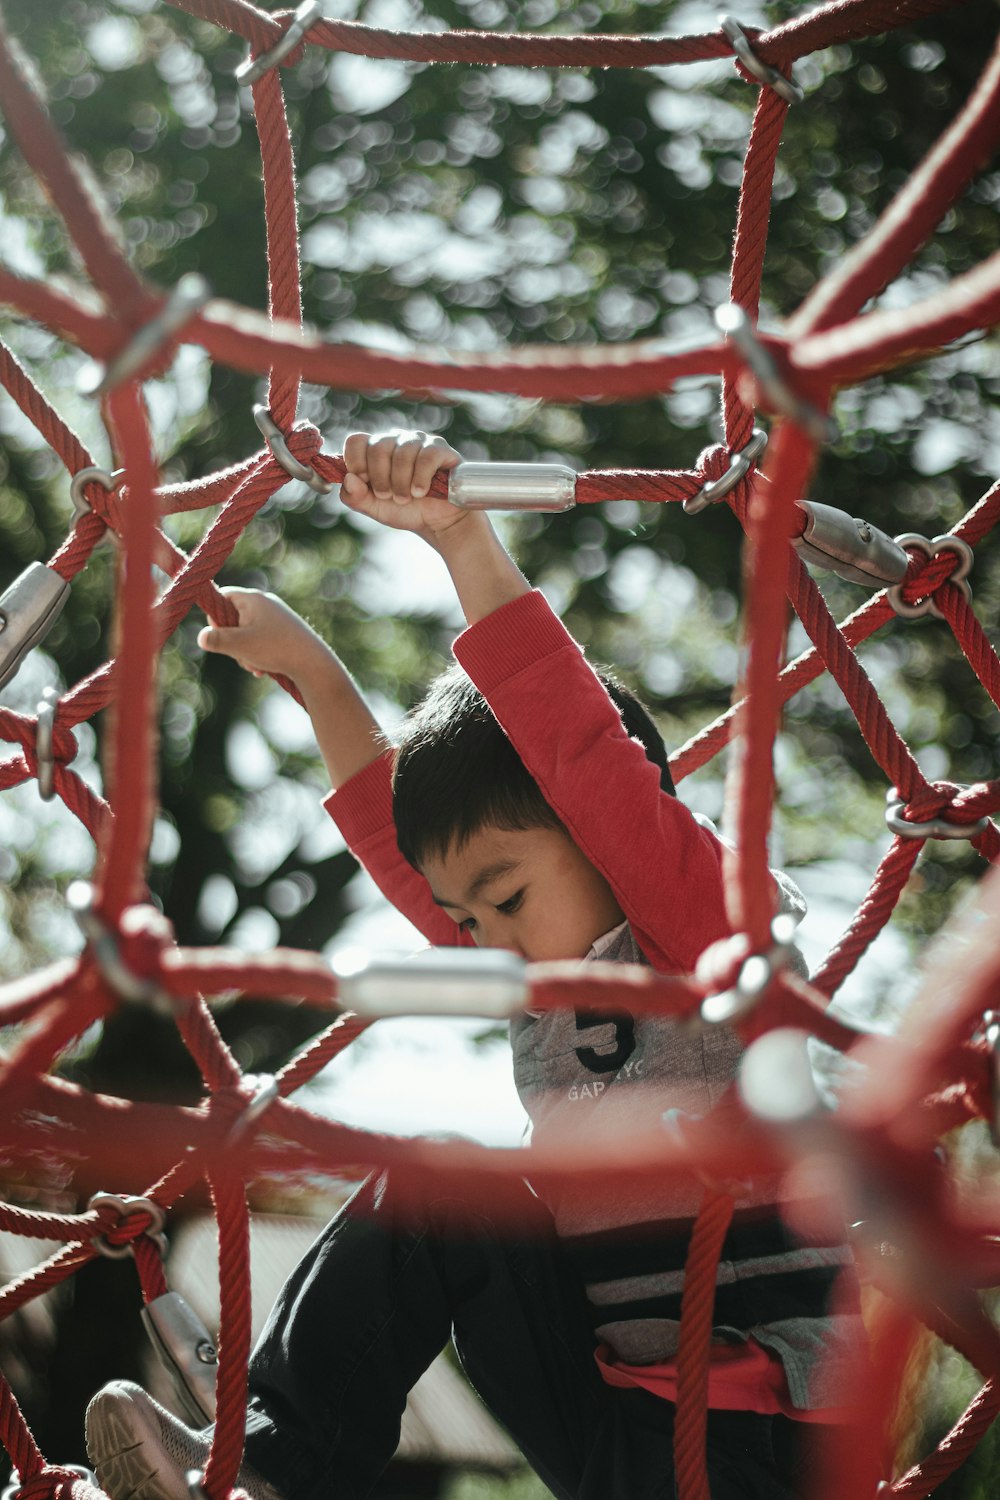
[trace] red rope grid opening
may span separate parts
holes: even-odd
[[[887,1223],[904,1234],[916,1270],[872,1272],[901,1308],[885,1332],[880,1396],[859,1400],[857,1434],[816,1479],[816,1497],[860,1496],[915,1318],[949,1341],[984,1375],[984,1388],[936,1454],[886,1489],[897,1496],[925,1495],[963,1461],[999,1409],[1000,1338],[974,1293],[1000,1282],[1000,1202],[984,1191],[973,1208],[957,1202],[931,1164],[937,1138],[959,1124],[996,1115],[991,1049],[982,1025],[1000,986],[1000,888],[994,875],[981,881],[961,973],[939,963],[899,1037],[874,1037],[829,1011],[828,1002],[889,919],[935,820],[966,827],[984,861],[997,860],[1000,779],[964,789],[924,778],[854,649],[896,617],[884,589],[839,623],[788,540],[803,524],[795,503],[807,493],[823,420],[835,392],[1000,320],[1000,254],[903,311],[863,310],[905,267],[1000,142],[1000,50],[993,53],[965,107],[876,224],[778,332],[753,335],[776,384],[729,338],[681,354],[652,343],[406,357],[325,342],[302,328],[293,154],[277,65],[252,83],[263,165],[269,280],[267,316],[187,288],[167,295],[134,271],[0,27],[0,92],[6,124],[66,225],[93,289],[78,295],[0,270],[0,301],[65,338],[107,368],[101,406],[125,483],[85,482],[86,509],[46,567],[69,584],[109,529],[120,538],[126,564],[117,602],[118,655],[61,695],[42,755],[38,718],[0,707],[0,738],[21,747],[0,765],[0,788],[51,775],[55,792],[92,835],[98,852],[84,952],[0,989],[0,1025],[30,1022],[0,1068],[9,1153],[97,1161],[107,1181],[140,1185],[142,1199],[68,1216],[0,1205],[0,1229],[62,1242],[51,1258],[0,1291],[2,1317],[70,1275],[108,1245],[131,1245],[146,1301],[165,1289],[151,1218],[207,1180],[218,1220],[221,1260],[218,1417],[203,1490],[213,1500],[231,1491],[241,1457],[249,1334],[247,1179],[295,1168],[400,1166],[416,1204],[433,1178],[503,1212],[506,1184],[530,1171],[533,1182],[647,1180],[694,1170],[708,1184],[689,1258],[682,1324],[676,1452],[681,1500],[706,1500],[705,1393],[716,1265],[740,1175],[782,1172],[819,1148],[861,1195],[889,1204]],[[193,606],[228,624],[235,614],[213,581],[246,526],[288,476],[267,447],[221,473],[182,486],[159,483],[140,382],[164,367],[182,341],[237,369],[270,376],[268,405],[295,459],[331,482],[345,472],[313,426],[296,418],[300,381],[360,389],[500,391],[557,400],[628,400],[666,391],[680,376],[713,374],[722,380],[725,439],[685,471],[592,470],[579,476],[577,501],[689,501],[749,443],[758,406],[778,418],[766,459],[725,497],[746,531],[745,670],[731,709],[672,756],[675,778],[690,774],[737,736],[725,793],[738,850],[727,866],[727,908],[736,939],[709,951],[690,979],[609,964],[530,966],[530,1008],[590,1005],[696,1018],[703,1001],[737,986],[747,958],[773,949],[766,854],[774,787],[774,744],[782,704],[825,671],[837,682],[916,836],[896,833],[853,920],[809,983],[775,965],[764,991],[734,1022],[748,1044],[796,1027],[867,1064],[870,1083],[794,1132],[764,1120],[734,1098],[679,1139],[658,1133],[567,1148],[500,1149],[386,1136],[315,1117],[290,1099],[369,1024],[339,1007],[337,978],[316,954],[285,950],[256,955],[177,946],[166,922],[144,899],[144,865],[154,810],[153,688],[159,650]],[[812,50],[880,33],[944,9],[946,0],[839,0],[748,38],[773,82],[761,85],[740,186],[730,299],[756,321],[775,162],[789,103],[772,84]],[[307,45],[383,58],[539,67],[646,67],[732,57],[725,32],[673,38],[390,32],[348,21],[318,20],[281,64],[293,67]],[[63,1047],[119,1005],[140,1002],[168,1010],[202,1073],[206,1093],[198,1108],[176,1108],[91,1094],[47,1074]],[[273,1099],[243,1073],[220,1036],[205,997],[231,992],[309,1004],[334,1014],[329,1028],[278,1074]],[[957,552],[913,553],[901,588],[905,603],[932,598],[985,692],[1000,707],[1000,661],[953,575]],[[96,1494],[84,1477],[45,1461],[0,1374],[0,1433],[29,1499]],[[0,345],[0,381],[74,476],[94,461],[12,353]],[[267,53],[286,34],[293,12],[263,12],[244,0],[169,0]],[[104,800],[74,772],[75,728],[105,707],[111,711]],[[161,517],[190,508],[217,512],[189,556],[160,530]],[[998,481],[951,533],[974,548],[998,521]],[[784,664],[788,600],[813,644]],[[171,580],[154,598],[153,561]]]

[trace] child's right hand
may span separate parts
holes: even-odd
[[[349,434],[344,446],[344,458],[347,471],[340,494],[345,506],[392,528],[414,532],[436,547],[454,526],[465,521],[469,513],[456,508],[446,499],[427,494],[436,473],[452,470],[462,458],[444,439],[418,431],[398,430],[375,436],[361,432]]]
[[[197,643],[205,650],[230,656],[255,676],[285,675],[296,682],[316,657],[329,655],[328,649],[307,623],[277,596],[258,590],[232,587],[221,590],[235,606],[239,619],[236,626],[211,625],[201,628]]]

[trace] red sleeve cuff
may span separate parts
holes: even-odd
[[[392,810],[391,778],[393,751],[389,748],[324,799],[323,806],[340,829],[351,848],[393,823]]]
[[[583,652],[559,620],[540,591],[534,590],[502,606],[460,634],[453,644],[454,656],[487,698],[493,689],[536,662],[561,650],[572,650],[578,657]]]

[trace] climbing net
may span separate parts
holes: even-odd
[[[0,270],[0,301],[89,354],[103,369],[97,391],[121,473],[103,472],[8,349],[0,347],[0,379],[72,475],[77,517],[65,545],[17,579],[1,600],[0,665],[6,680],[54,619],[69,587],[109,529],[122,543],[116,657],[28,715],[0,706],[0,736],[18,749],[0,764],[0,787],[36,780],[43,796],[58,796],[92,835],[98,855],[91,885],[73,887],[84,951],[0,989],[0,1024],[21,1028],[0,1069],[8,1157],[97,1161],[122,1195],[100,1194],[78,1215],[0,1205],[0,1228],[63,1246],[0,1293],[5,1317],[108,1250],[132,1250],[148,1310],[168,1295],[160,1232],[165,1215],[199,1182],[208,1182],[219,1227],[221,1308],[215,1437],[199,1487],[214,1500],[230,1493],[240,1461],[250,1340],[247,1179],[299,1168],[398,1167],[417,1205],[432,1178],[498,1210],[513,1179],[651,1182],[670,1172],[698,1173],[707,1185],[689,1254],[683,1303],[676,1450],[682,1500],[706,1500],[705,1401],[715,1275],[739,1177],[785,1170],[816,1153],[836,1164],[849,1209],[864,1203],[871,1275],[891,1296],[856,1431],[815,1481],[816,1497],[861,1495],[887,1425],[916,1320],[947,1340],[985,1377],[981,1392],[935,1454],[884,1487],[898,1497],[929,1494],[964,1458],[1000,1409],[1000,1339],[977,1293],[1000,1282],[1000,1206],[986,1189],[970,1208],[934,1155],[941,1135],[973,1119],[996,1123],[1000,890],[988,876],[960,935],[963,963],[927,974],[929,995],[897,1037],[874,1036],[830,1011],[829,1002],[890,917],[927,838],[967,838],[986,862],[997,859],[1000,780],[965,787],[924,777],[857,657],[855,647],[896,618],[931,611],[942,617],[993,703],[1000,705],[1000,662],[972,609],[966,572],[1000,510],[999,482],[945,536],[893,538],[803,500],[835,393],[1000,320],[1000,254],[901,312],[865,308],[907,265],[984,164],[1000,137],[1000,52],[993,54],[967,104],[868,234],[775,333],[756,329],[775,156],[796,90],[792,64],[817,49],[874,35],[945,9],[945,0],[838,0],[769,31],[744,30],[727,19],[716,33],[680,37],[515,35],[464,31],[407,34],[321,18],[317,3],[269,15],[242,0],[169,0],[245,40],[263,163],[269,275],[268,315],[216,299],[194,275],[164,293],[134,270],[6,37],[0,30],[0,96],[8,129],[66,223],[97,299]],[[746,530],[745,671],[732,708],[673,756],[678,780],[736,741],[727,776],[726,805],[738,848],[726,889],[733,939],[708,950],[691,978],[608,965],[526,967],[518,1003],[528,1008],[595,1006],[735,1025],[749,1048],[737,1133],[710,1117],[669,1138],[659,1132],[588,1144],[586,1163],[569,1148],[491,1149],[469,1143],[401,1140],[315,1117],[291,1098],[379,1014],[379,1000],[352,1008],[352,987],[312,952],[182,948],[145,894],[144,871],[154,807],[153,689],[159,650],[193,607],[228,625],[235,610],[213,582],[243,530],[292,473],[321,490],[344,476],[342,458],[323,452],[320,432],[297,416],[300,381],[353,389],[501,391],[559,401],[650,397],[688,375],[720,378],[725,438],[685,471],[588,471],[575,477],[575,504],[627,499],[731,508]],[[406,358],[321,340],[302,327],[294,165],[280,77],[309,46],[379,58],[524,66],[641,68],[729,58],[759,91],[738,202],[729,305],[717,341],[681,354],[652,343]],[[774,745],[782,704],[825,671],[838,684],[891,788],[891,843],[851,924],[808,982],[791,972],[766,892]],[[217,362],[270,377],[262,449],[236,465],[190,484],[160,483],[142,397],[142,381],[164,369],[180,342],[198,344]],[[63,1083],[48,1071],[67,1045],[120,1006],[140,1004],[171,1017],[204,1077],[204,1101],[190,1109],[112,1099]],[[272,1079],[246,1077],[220,1036],[206,997],[235,994],[308,1004],[332,1012],[331,1025]],[[775,1081],[789,1033],[808,1034],[860,1061],[863,1080],[835,1111],[787,1100],[777,1112],[753,1077]],[[0,1374],[0,1434],[17,1471],[20,1496],[94,1498],[91,1479],[43,1457],[5,1378]],[[74,771],[75,728],[104,708],[111,709],[103,797]],[[818,560],[878,590],[838,624],[802,560]],[[160,529],[163,515],[216,507],[217,514],[189,556]],[[813,644],[784,664],[787,598]],[[388,972],[380,981],[398,1009],[407,974]],[[754,421],[759,410],[775,419],[766,455]],[[155,598],[153,563],[170,577]],[[474,983],[462,1000],[476,1014]]]

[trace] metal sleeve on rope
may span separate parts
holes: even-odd
[[[211,290],[206,280],[197,273],[191,272],[182,276],[158,312],[136,332],[129,344],[116,355],[95,380],[80,383],[84,394],[102,397],[135,376],[211,297]]]
[[[910,560],[899,542],[861,518],[852,517],[838,508],[810,501],[799,501],[798,506],[806,515],[806,526],[801,536],[792,538],[792,545],[804,560],[837,573],[842,578],[877,588],[898,583],[904,578]]]
[[[749,441],[742,450],[732,455],[727,471],[717,479],[706,482],[696,494],[683,499],[682,508],[688,514],[697,514],[709,506],[718,502],[731,492],[747,474],[765,450],[768,442],[768,433],[763,429],[755,428]]]
[[[0,598],[0,688],[14,677],[28,652],[45,638],[57,619],[68,597],[70,585],[62,575],[43,564],[37,562],[31,564],[7,589]]]
[[[529,992],[525,959],[505,950],[437,949],[404,958],[377,958],[360,949],[347,948],[335,955],[331,966],[338,979],[338,993],[343,1006],[362,1016],[381,1017],[409,1015],[476,1016],[504,1020],[522,1011]]]
[[[165,1014],[174,1015],[173,1000],[167,991],[153,979],[148,979],[135,974],[123,958],[116,935],[98,916],[94,908],[92,887],[86,881],[76,880],[71,883],[66,892],[66,901],[107,984],[121,998],[129,1002],[150,1005],[153,1009]]]
[[[469,510],[485,510],[557,513],[572,509],[576,503],[577,473],[567,465],[523,462],[501,463],[462,461],[450,473],[448,479],[448,500],[457,507]]]
[[[761,390],[775,411],[790,418],[817,442],[830,442],[838,435],[836,426],[829,416],[801,397],[787,384],[771,354],[758,337],[757,332],[746,310],[733,302],[716,309],[715,320],[720,330],[736,346],[759,385]]]
[[[235,77],[241,84],[252,84],[272,68],[278,65],[291,53],[314,23],[322,17],[322,0],[305,0],[299,6],[285,33],[274,46],[264,53],[246,58],[235,70]]]
[[[930,541],[916,533],[902,533],[894,539],[902,548],[911,548],[922,552],[928,561],[948,551],[957,555],[958,563],[946,580],[959,588],[967,601],[971,599],[971,588],[967,576],[971,569],[974,558],[973,548],[961,538],[950,534],[937,536]],[[903,598],[902,583],[897,583],[887,590],[887,596],[894,610],[902,619],[920,619],[929,613],[939,618],[944,617],[932,594],[916,603],[909,603]]]
[[[335,487],[333,482],[322,479],[315,469],[297,459],[290,451],[285,436],[266,406],[256,405],[253,409],[254,421],[264,438],[273,457],[290,477],[300,480],[318,494],[327,494]]]
[[[758,56],[738,21],[733,16],[720,17],[721,28],[733,47],[734,53],[747,70],[759,81],[769,86],[786,102],[790,104],[801,102],[805,95],[800,86]]]
[[[70,497],[76,518],[89,514],[93,509],[85,495],[86,486],[90,483],[98,483],[111,494],[120,487],[126,472],[123,468],[110,472],[96,466],[89,466],[78,471],[73,475],[70,486]]]

